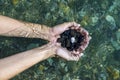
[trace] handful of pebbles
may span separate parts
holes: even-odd
[[[64,49],[65,48],[70,51],[76,50],[81,46],[81,42],[83,42],[84,38],[84,37],[81,33],[74,29],[70,29],[68,30],[67,30],[60,34],[60,38],[57,39],[57,42],[61,43],[61,45]]]

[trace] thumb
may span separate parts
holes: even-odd
[[[79,27],[81,25],[75,22],[66,22],[62,24],[65,28],[74,27],[72,26],[76,27]]]

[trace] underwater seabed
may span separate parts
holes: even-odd
[[[51,58],[39,63],[35,65],[29,69],[23,72],[11,79],[12,80],[120,80],[120,4],[120,0],[0,0],[0,14],[3,15],[11,17],[19,20],[36,23],[40,24],[44,24],[49,26],[53,26],[61,23],[71,21],[75,21],[81,24],[83,28],[84,28],[89,31],[92,38],[88,47],[84,52],[84,56],[77,62],[69,62],[64,60],[60,58]],[[0,54],[1,52],[0,57],[1,58],[12,55],[16,53],[28,50],[42,45],[48,42],[40,39],[34,39],[18,38],[14,38],[0,37]]]

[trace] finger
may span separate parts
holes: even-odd
[[[53,31],[55,35],[57,35],[63,32],[71,27],[75,25],[79,25],[75,22],[65,22],[65,23],[57,25],[54,27],[53,26]],[[59,31],[58,32],[58,30],[59,30]]]
[[[80,57],[84,56],[84,54],[82,53],[80,53],[79,56]]]
[[[88,47],[90,38],[89,38],[85,40],[80,44],[82,44],[79,48],[79,50],[83,51]]]
[[[76,61],[77,57],[77,56],[71,53],[70,52],[70,56],[69,60],[72,61]]]
[[[85,36],[85,37],[82,43],[81,44],[80,48],[79,46],[80,51],[84,51],[87,47],[91,38],[90,36]]]
[[[79,54],[79,51],[74,51],[76,50],[72,51],[72,54],[76,54],[74,55]]]
[[[80,53],[76,55],[79,57],[79,58],[83,56],[85,54],[82,53]]]
[[[81,26],[79,23],[76,27],[75,25],[75,29],[79,29]]]
[[[67,22],[63,24],[66,28],[75,27],[77,27],[81,25],[75,22]]]
[[[55,41],[56,43],[59,37],[60,39],[60,35],[56,35],[55,38],[54,42]]]
[[[72,61],[78,61],[80,57],[77,55],[76,56],[72,55]]]
[[[76,61],[76,55],[75,57],[72,53],[71,55],[71,61]]]
[[[81,57],[77,56],[76,61],[79,61],[80,58]]]
[[[74,50],[70,52],[73,54],[75,54],[77,52]]]
[[[76,51],[80,51],[78,52],[81,53],[83,52],[83,50],[80,46],[79,49]]]
[[[73,23],[75,24],[73,25],[75,28],[79,28],[81,25],[77,23]]]
[[[56,42],[56,46],[61,46],[61,43],[57,42],[57,39],[60,38],[60,35],[56,35],[58,36],[54,36],[56,37],[56,41],[54,42]]]
[[[85,36],[88,36],[89,35],[88,31],[81,27],[77,30],[81,31],[79,32]]]
[[[89,44],[89,42],[91,38],[91,36],[88,36],[84,39],[83,44]]]
[[[87,42],[88,43],[83,43],[79,48],[79,52],[83,52],[87,47],[89,43]]]
[[[59,38],[60,38],[60,35],[57,35],[54,37]]]
[[[50,40],[50,42],[56,42],[57,38],[56,40],[56,37],[52,37]]]
[[[61,45],[61,43],[55,43],[57,44],[55,45],[60,47]]]
[[[88,36],[89,34],[87,30],[83,29],[82,32],[83,34]]]
[[[71,53],[65,49],[61,47],[59,47],[59,49],[55,52],[58,54],[55,54],[69,61],[71,58]]]
[[[79,61],[79,56],[75,57],[75,60],[73,61]]]
[[[71,29],[75,29],[75,27],[73,26],[71,27],[69,28]]]
[[[80,28],[81,25],[79,24],[72,24],[74,25],[69,28],[73,29],[77,29]]]
[[[89,40],[93,39],[91,38],[93,37],[89,36]]]
[[[88,31],[86,30],[80,26],[77,30],[82,34],[85,35],[83,36],[89,35]]]
[[[79,61],[80,57],[80,54],[77,54],[75,60],[75,61]]]

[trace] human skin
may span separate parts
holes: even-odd
[[[9,36],[10,38],[10,36],[14,37],[12,36],[16,37],[20,37],[35,38],[40,38],[45,39],[50,41],[51,39],[51,34],[52,36],[51,31],[52,31],[51,28],[45,25],[36,24],[27,22],[19,21],[8,17],[2,16],[0,16],[0,35],[5,36]]]
[[[45,39],[49,41],[54,41],[55,43],[60,34],[66,30],[70,29],[69,28],[78,30],[76,29],[79,29],[81,33],[83,33],[85,37],[84,43],[81,46],[77,51],[74,51],[70,52],[64,49],[60,46],[58,47],[60,48],[66,52],[75,54],[79,54],[84,51],[86,47],[87,47],[89,43],[90,37],[87,31],[81,27],[79,26],[81,25],[74,22],[68,22],[54,26],[55,27],[51,28],[45,25],[43,25],[31,23],[20,21],[7,17],[1,15],[0,18],[0,35],[5,36],[9,36],[10,38],[10,36],[14,37],[12,36],[19,37],[34,38],[40,38]],[[62,55],[64,54],[58,54],[58,55],[63,57]]]
[[[25,70],[37,63],[50,57],[52,57],[56,55],[65,59],[69,61],[78,61],[81,56],[81,49],[78,49],[78,51],[75,51],[71,52],[61,47],[59,43],[56,42],[57,39],[61,33],[70,28],[75,29],[81,29],[81,32],[85,34],[84,36],[86,37],[85,40],[88,43],[85,43],[81,46],[83,46],[83,49],[85,49],[89,43],[90,38],[87,31],[86,31],[80,27],[80,25],[74,22],[69,22],[54,26],[55,27],[51,28],[45,25],[43,25],[31,23],[19,21],[8,17],[2,16],[0,16],[0,35],[5,36],[13,37],[18,37],[35,38],[41,38],[49,41],[51,42],[47,44],[41,47],[40,47],[30,50],[20,53],[15,54],[17,55],[12,55],[12,56],[1,59],[0,60],[0,80],[9,79],[12,77]]]
[[[7,80],[13,77],[23,71],[34,65],[39,62],[51,57],[52,57],[56,54],[55,52],[56,48],[53,43],[48,43],[48,44],[41,47],[36,48],[34,49],[19,53],[16,54],[2,59],[0,59],[0,80]]]

